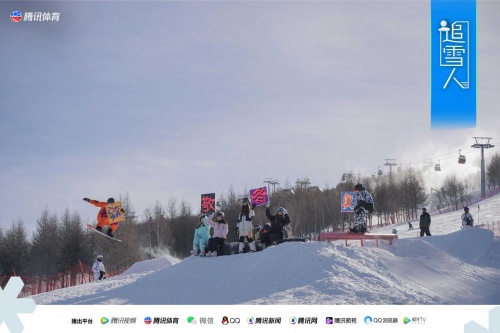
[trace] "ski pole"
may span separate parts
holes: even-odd
[[[478,205],[478,218],[477,225],[479,225],[479,217],[480,209],[480,205]]]

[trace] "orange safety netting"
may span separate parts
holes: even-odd
[[[18,297],[26,297],[46,292],[87,283],[94,281],[94,275],[90,266],[81,263],[61,273],[46,277],[38,277],[20,276],[24,284],[24,286]],[[118,275],[124,272],[128,268],[124,268],[106,272],[106,278]],[[13,275],[5,276],[0,276],[0,285],[3,290],[8,282],[11,276],[19,276],[14,273]]]

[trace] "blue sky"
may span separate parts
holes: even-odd
[[[478,2],[478,124],[476,129],[430,131],[429,94],[429,3],[424,1],[332,2],[214,2],[2,2],[0,25],[2,72],[0,79],[0,223],[5,228],[20,217],[30,229],[45,206],[60,213],[67,207],[93,220],[96,209],[81,200],[84,196],[101,200],[128,192],[138,214],[157,201],[164,203],[170,198],[184,199],[197,208],[200,193],[223,192],[232,184],[237,191],[260,186],[267,176],[294,183],[297,178],[309,177],[314,185],[336,184],[345,169],[369,173],[390,158],[406,161],[423,161],[455,149],[471,147],[473,135],[499,137],[498,88],[500,46],[497,37],[499,2]],[[12,10],[61,12],[60,22],[10,22],[9,15]],[[449,169],[471,177],[477,174],[479,152],[472,152],[465,170],[452,163]],[[429,174],[429,182],[440,183],[437,175]]]

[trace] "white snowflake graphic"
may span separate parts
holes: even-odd
[[[489,311],[489,329],[484,327],[473,321],[470,322],[464,325],[464,333],[493,333],[500,332],[500,306],[498,306]]]
[[[3,290],[0,287],[0,326],[5,320],[5,322],[11,333],[22,333],[24,328],[16,313],[32,313],[35,309],[36,305],[32,298],[17,298],[24,285],[20,277],[11,277],[7,285]]]

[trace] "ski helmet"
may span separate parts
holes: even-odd
[[[242,204],[246,204],[249,203],[249,199],[246,197],[242,199]]]
[[[424,207],[423,206],[422,211],[426,211],[426,208]]]
[[[115,202],[114,198],[108,198],[107,203],[107,204],[111,204],[115,203]]]
[[[363,190],[364,188],[364,186],[360,183],[359,183],[355,185],[354,190],[355,191]]]
[[[224,212],[218,212],[216,216],[218,217],[221,216],[223,220],[224,216]]]
[[[277,211],[282,213],[283,215],[285,210],[283,207],[279,207]]]
[[[464,207],[464,210],[467,214],[469,212],[469,208],[468,207]]]
[[[97,257],[97,261],[102,261],[103,260],[103,256],[102,255],[98,255]]]

